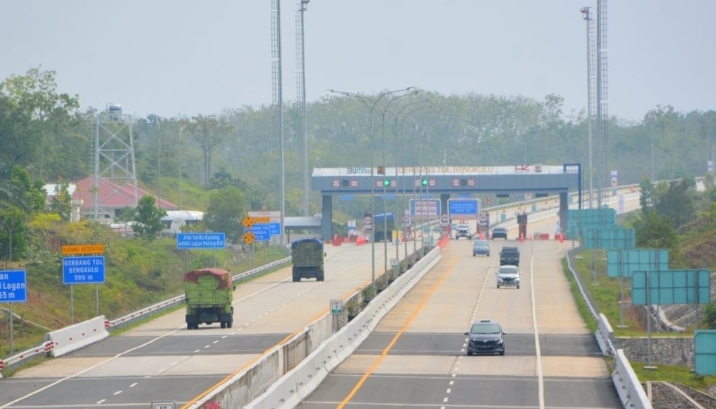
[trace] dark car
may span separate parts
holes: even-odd
[[[490,256],[490,246],[489,241],[481,239],[475,239],[473,245],[473,256],[480,254],[480,255],[484,255],[488,257]]]
[[[503,336],[506,335],[503,331],[500,324],[495,321],[489,320],[482,320],[472,323],[469,331],[463,334],[468,336],[467,353],[468,357],[474,354],[494,354],[505,355],[505,350]]]
[[[503,227],[495,227],[492,231],[491,235],[492,239],[500,238],[507,239],[507,229]]]

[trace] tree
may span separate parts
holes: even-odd
[[[155,198],[149,195],[145,195],[140,199],[135,213],[133,229],[136,234],[141,238],[149,240],[154,240],[164,227],[161,218],[167,215],[166,211],[155,206]]]
[[[29,214],[45,210],[45,201],[47,194],[44,190],[44,182],[40,179],[32,180],[28,172],[20,166],[14,165],[9,180],[0,181],[0,207],[16,207],[25,213]]]
[[[661,195],[657,199],[654,207],[657,212],[667,217],[671,222],[673,226],[677,229],[686,223],[692,220],[696,217],[692,198],[689,192],[695,185],[695,180],[692,178],[685,178],[677,182],[677,181],[670,182],[666,191]]]
[[[75,155],[79,152],[84,152],[77,145],[69,145],[63,140],[69,135],[76,138],[77,134],[71,130],[77,123],[74,115],[79,107],[79,97],[57,92],[56,71],[43,71],[40,67],[29,69],[25,75],[12,75],[0,84],[0,94],[6,97],[8,104],[0,104],[0,115],[12,121],[9,131],[3,138],[3,146],[10,151],[1,153],[9,157],[15,156],[21,160],[14,162],[31,169],[36,176],[48,177],[47,164],[57,160],[60,156],[59,152],[69,146],[74,149],[65,152]]]
[[[228,185],[220,189],[215,190],[210,193],[208,208],[203,220],[208,229],[215,232],[224,232],[228,241],[234,243],[239,243],[242,239],[244,232],[242,221],[245,214],[245,199],[241,191],[238,188]]]
[[[646,177],[643,177],[640,183],[640,203],[642,214],[642,219],[646,219],[649,213],[653,210],[654,200],[654,187],[652,182]]]
[[[636,233],[636,246],[639,248],[664,248],[678,252],[679,239],[677,234],[669,219],[669,218],[654,211],[650,211],[635,227]]]
[[[72,198],[68,190],[69,184],[61,178],[57,184],[56,191],[50,193],[54,193],[50,205],[50,211],[59,215],[63,222],[71,221],[72,211]]]
[[[198,143],[203,153],[204,169],[204,184],[208,186],[211,173],[211,160],[216,148],[225,142],[229,133],[231,133],[234,127],[224,118],[212,115],[210,116],[199,115],[192,118],[192,122],[190,126],[192,138]]]
[[[23,256],[26,250],[26,244],[24,236],[25,226],[25,216],[21,210],[16,207],[13,206],[0,209],[0,255],[6,260],[18,260]]]

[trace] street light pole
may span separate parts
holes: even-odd
[[[419,93],[419,89],[414,91],[394,97],[386,103],[386,105],[381,107],[382,121],[383,156],[384,180],[387,176],[386,151],[385,124],[385,116],[391,104],[399,99]],[[387,224],[387,186],[385,182],[383,184],[383,225],[384,253],[384,272],[388,272],[388,260],[387,253],[388,255]],[[397,185],[397,162],[395,167],[396,171],[396,187]],[[396,216],[398,215],[394,215],[394,224]],[[397,203],[397,195],[395,199]],[[397,251],[397,244],[396,246],[396,253]]]
[[[183,197],[182,176],[182,172],[183,142],[182,131],[187,127],[187,123],[180,128],[179,133],[179,209],[183,211]]]
[[[388,95],[411,90],[414,87],[408,87],[403,89],[381,92],[375,100],[371,100],[359,94],[355,93],[330,89],[327,91],[334,93],[356,98],[360,101],[365,104],[369,111],[370,135],[370,151],[371,185],[371,228],[372,232],[371,243],[371,285],[374,295],[377,294],[375,283],[375,242],[374,238],[375,228],[375,192],[373,140],[373,112],[381,99]]]
[[[308,169],[308,136],[307,121],[306,98],[306,89],[305,85],[306,81],[305,68],[305,45],[304,22],[304,13],[310,0],[301,0],[299,6],[300,19],[298,23],[298,27],[300,34],[298,41],[300,41],[300,93],[302,113],[303,139],[303,180],[304,216],[309,216],[309,191],[308,186],[309,182]]]
[[[397,219],[399,215],[398,189],[398,185],[397,181],[398,177],[398,172],[397,172],[399,160],[398,157],[399,153],[402,153],[401,158],[403,159],[401,163],[403,171],[403,199],[405,196],[405,173],[404,169],[405,165],[404,160],[405,157],[404,152],[404,145],[402,135],[400,132],[401,149],[398,148],[399,131],[398,127],[398,123],[401,113],[411,106],[429,102],[429,98],[423,100],[417,101],[404,105],[396,112],[389,110],[389,112],[393,115],[394,119],[395,143],[396,182],[395,193],[395,218]],[[405,236],[406,229],[404,225],[403,232],[404,252],[404,256],[407,257],[407,239]],[[396,242],[396,260],[399,260],[399,246]],[[407,224],[407,218],[404,224]]]

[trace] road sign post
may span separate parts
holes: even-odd
[[[13,309],[14,302],[27,302],[27,285],[26,270],[0,270],[0,303],[6,302],[10,303],[9,320],[10,348],[10,355],[14,354],[14,337],[13,318],[14,314]]]
[[[332,317],[332,323],[333,329],[332,327],[334,333],[340,329],[340,316],[343,312],[344,305],[343,300],[339,299],[330,299],[330,309]]]

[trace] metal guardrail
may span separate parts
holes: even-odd
[[[595,337],[604,355],[611,355],[615,360],[615,369],[612,373],[611,377],[624,408],[645,409],[652,409],[652,405],[642,387],[628,360],[624,354],[623,350],[616,347],[616,340],[612,328],[604,314],[600,313],[590,295],[586,292],[584,284],[581,278],[572,265],[571,257],[582,249],[575,249],[567,252],[567,261],[568,267],[578,286],[582,296],[589,309],[590,313],[597,323],[597,330],[595,333]]]
[[[177,296],[131,313],[113,320],[107,320],[104,325],[108,330],[117,329],[136,321],[153,315],[172,307],[184,301],[184,294]],[[1,372],[4,370],[14,370],[19,368],[34,360],[51,353],[53,345],[52,341],[46,341],[37,346],[6,358],[0,359],[0,379],[3,377]],[[291,257],[288,257],[233,276],[232,281],[240,280],[290,262]]]
[[[109,321],[109,330],[116,329],[129,324],[138,319],[145,318],[172,307],[179,303],[183,302],[185,298],[185,294],[183,294],[131,313],[119,318]],[[232,276],[232,280],[235,281],[248,277],[284,264],[291,261],[291,257],[287,257],[287,258],[276,261],[236,275]]]

